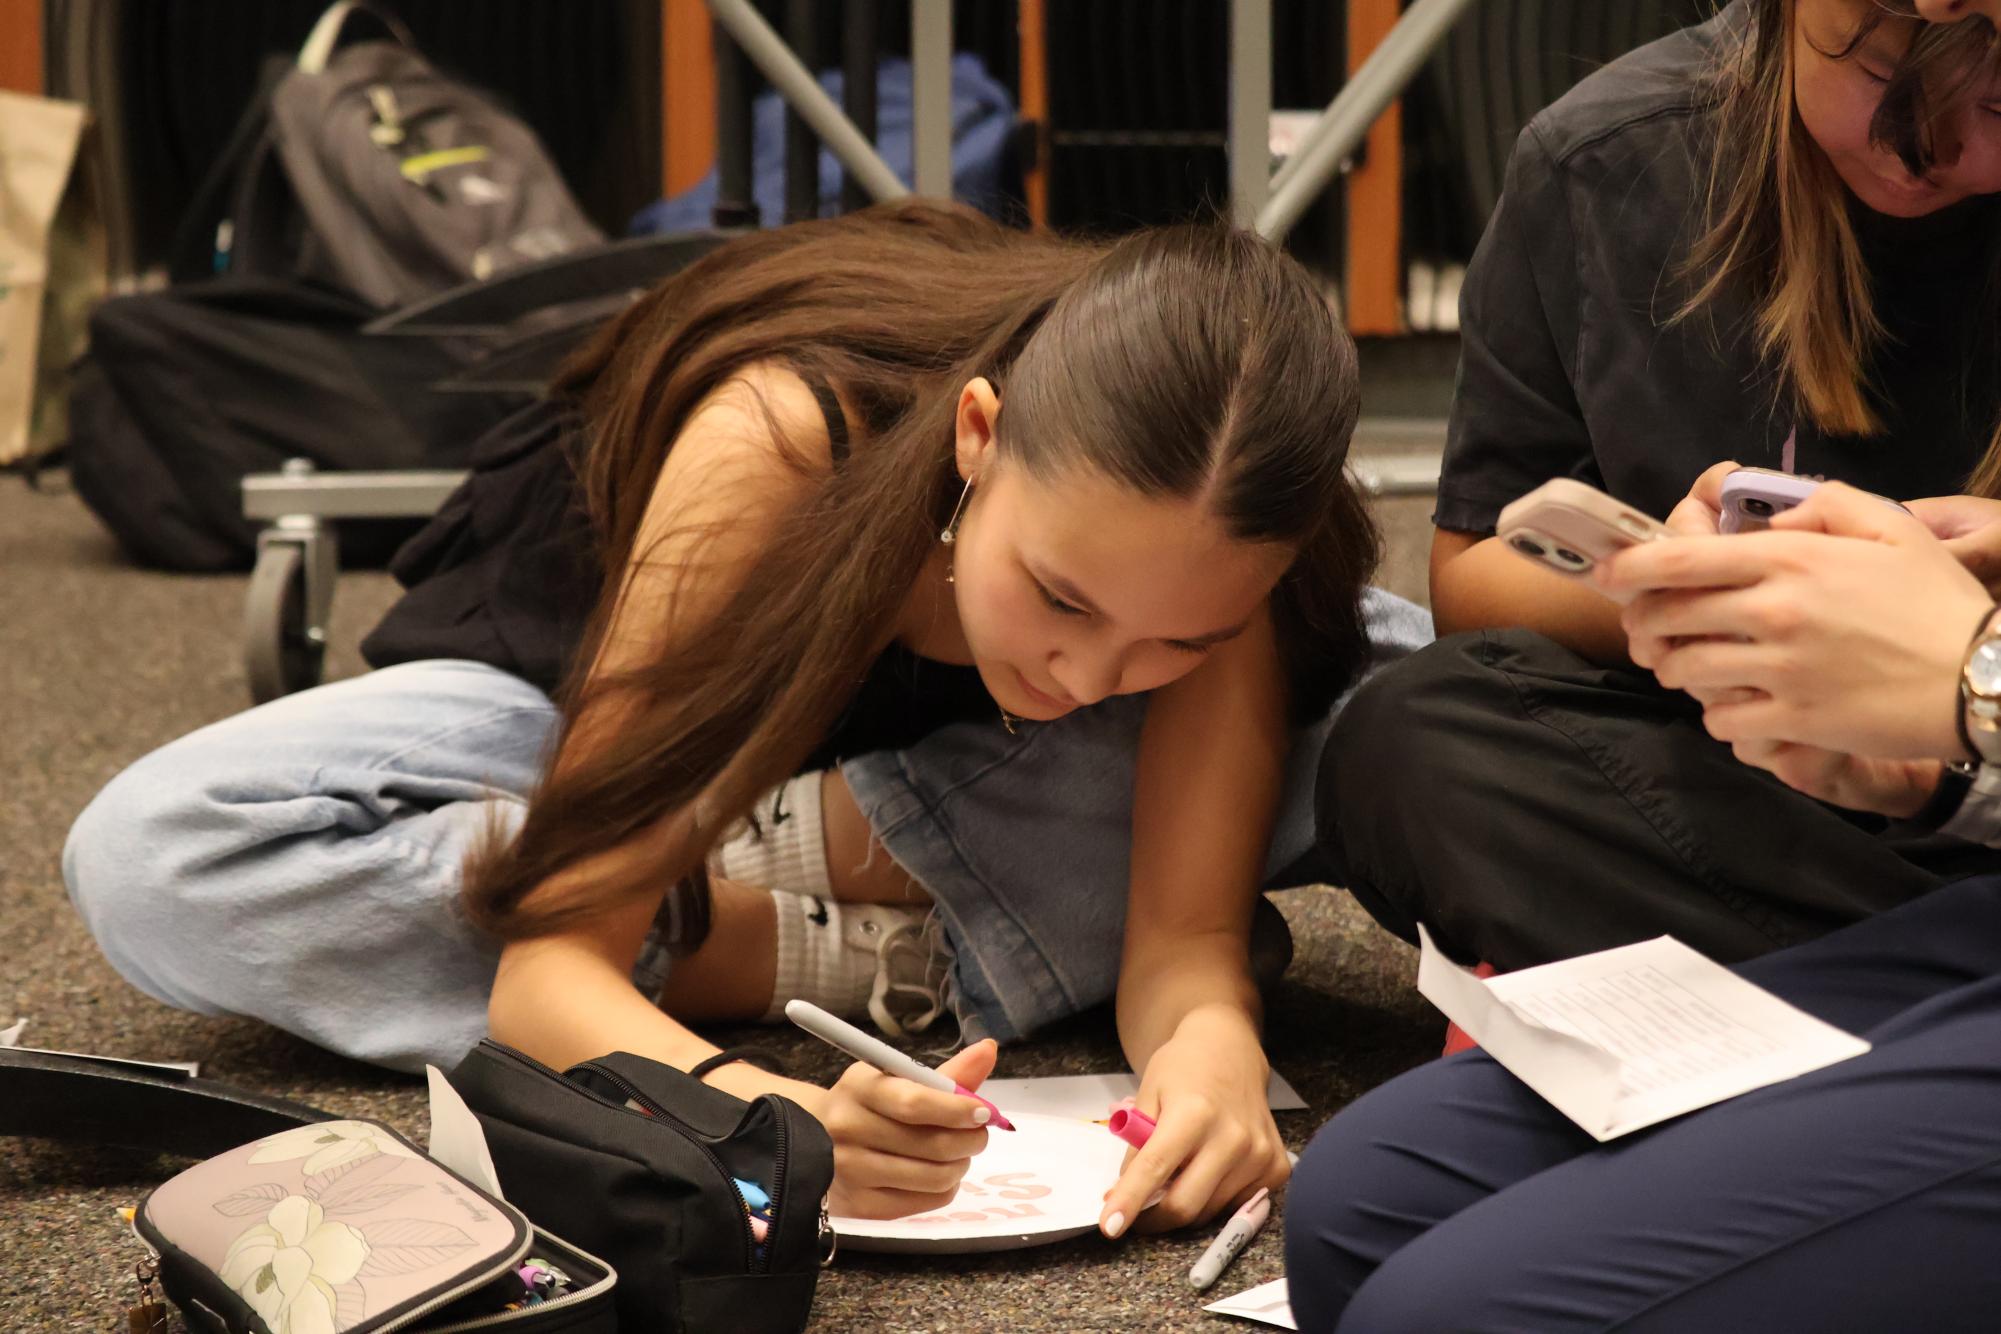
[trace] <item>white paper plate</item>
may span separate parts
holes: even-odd
[[[1103,1206],[1103,1193],[1117,1178],[1127,1146],[1098,1123],[1021,1113],[1011,1118],[1018,1130],[990,1132],[987,1149],[974,1159],[957,1197],[948,1207],[926,1214],[890,1220],[859,1219],[836,1215],[830,1219],[843,1250],[874,1252],[961,1253],[1019,1249],[1052,1243],[1094,1230]]]

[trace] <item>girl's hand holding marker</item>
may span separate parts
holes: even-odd
[[[1290,1163],[1270,1112],[1267,1094],[1269,1070],[1256,1043],[1224,1043],[1198,1025],[1196,1030],[1179,1032],[1149,1060],[1138,1098],[1115,1107],[1106,1127],[1133,1146],[1118,1180],[1108,1192],[1099,1227],[1104,1236],[1115,1239],[1134,1226],[1145,1233],[1171,1230],[1241,1205],[1261,1188],[1280,1189],[1290,1175]]]
[[[836,1168],[832,1210],[851,1217],[890,1218],[942,1207],[954,1198],[971,1160],[986,1146],[987,1128],[1014,1129],[999,1109],[973,1091],[992,1072],[998,1048],[991,1040],[973,1044],[934,1071],[807,1001],[793,999],[784,1007],[788,1020],[857,1059],[813,1110],[834,1140]]]

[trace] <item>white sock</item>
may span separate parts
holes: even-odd
[[[753,808],[754,822],[715,849],[709,861],[713,875],[778,892],[821,897],[831,893],[822,817],[821,772],[812,772],[794,777],[761,797]]]

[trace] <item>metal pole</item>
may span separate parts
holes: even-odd
[[[1232,0],[1230,15],[1230,69],[1228,147],[1231,217],[1234,224],[1245,229],[1255,224],[1270,189],[1270,121],[1272,101],[1272,0]]]
[[[718,25],[713,34],[716,68],[718,193],[712,212],[713,225],[719,229],[754,228],[761,224],[752,186],[752,98],[748,63],[736,44]]]
[[[874,148],[843,115],[841,111],[748,0],[707,0],[712,14],[791,106],[793,105],[876,201],[904,198],[910,192]]]
[[[789,223],[817,217],[819,209],[818,170],[818,142],[799,110],[788,102],[784,122],[784,221]],[[814,0],[786,0],[785,14],[787,39],[803,65],[816,74],[819,68],[817,32]]]
[[[911,60],[913,71],[913,184],[916,195],[949,200],[952,194],[951,119],[952,0],[911,0]]]
[[[1414,0],[1393,29],[1343,87],[1272,182],[1272,194],[1256,218],[1256,230],[1270,240],[1282,239],[1355,151],[1380,113],[1398,97],[1474,0]]]
[[[872,142],[876,138],[878,114],[877,73],[880,18],[877,0],[844,0],[843,19],[843,110],[862,136]],[[872,200],[852,171],[843,168],[841,210],[846,213],[867,206]]]

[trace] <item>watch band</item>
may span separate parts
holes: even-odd
[[[1985,764],[1979,768],[1957,811],[1941,825],[1939,832],[1957,838],[1991,847],[2001,847],[2001,767]]]
[[[1938,785],[1923,807],[1910,818],[1911,823],[1935,831],[1940,829],[1958,814],[1974,784],[1977,766],[1960,762],[1949,762],[1944,766]]]

